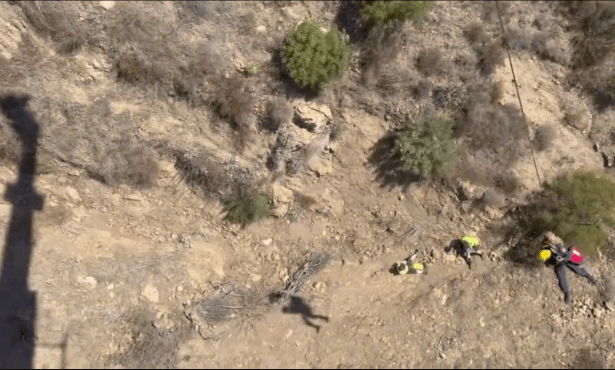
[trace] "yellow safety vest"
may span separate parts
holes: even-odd
[[[464,236],[461,240],[469,245],[470,248],[473,248],[479,245],[480,244],[480,240],[478,237],[470,236]]]

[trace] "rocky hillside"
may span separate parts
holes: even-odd
[[[592,177],[565,177],[580,170],[611,177],[614,154],[610,28],[615,12],[607,2],[499,2],[506,30],[503,36],[494,2],[435,2],[424,15],[387,28],[364,21],[361,2],[113,2],[0,2],[0,183],[4,196],[0,203],[0,231],[5,239],[0,294],[21,299],[1,299],[0,321],[0,364],[4,367],[93,367],[122,368],[283,367],[287,368],[380,367],[409,368],[478,367],[603,368],[615,365],[615,283],[611,280],[613,251],[611,215],[610,181],[591,183]],[[299,86],[285,64],[286,36],[306,21],[317,21],[325,35],[338,29],[350,51],[345,72],[314,93]],[[569,273],[574,304],[565,306],[553,270],[537,266],[535,236],[550,227],[587,251],[589,266],[603,284],[598,288]],[[403,152],[405,134],[433,117],[453,123],[451,140],[456,156],[443,175],[428,179],[420,168],[408,168]],[[486,258],[470,268],[448,248],[452,240],[469,233],[482,237]],[[399,277],[388,272],[391,266],[414,250],[428,267],[428,275]],[[505,45],[509,47],[525,115],[524,121]]]

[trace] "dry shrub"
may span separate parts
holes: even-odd
[[[458,78],[463,82],[472,80],[477,75],[477,71],[478,59],[475,52],[471,51],[464,50],[462,53],[456,56],[453,62]]]
[[[416,68],[426,76],[429,77],[435,76],[448,75],[451,73],[452,65],[444,57],[440,49],[436,47],[431,47],[420,51],[416,59]]]
[[[151,12],[143,13],[144,9],[134,4],[127,5],[122,10],[111,14],[107,22],[111,58],[118,78],[133,84],[157,87],[163,96],[173,94],[175,89],[173,85],[179,66],[189,52],[188,48],[177,40],[176,30],[164,27],[164,19],[157,15],[150,18]]]
[[[481,209],[492,208],[499,208],[504,204],[505,200],[504,196],[498,191],[491,189],[489,189],[484,192],[482,196],[478,201],[478,205]]]
[[[266,117],[264,121],[263,125],[268,131],[272,132],[276,132],[281,125],[291,122],[294,114],[294,108],[286,99],[282,98],[276,98],[268,101],[266,109]]]
[[[538,29],[539,30],[549,30],[554,23],[553,20],[550,16],[550,15],[545,13],[541,13],[537,15],[536,16],[532,25]]]
[[[248,9],[242,14],[238,18],[238,30],[240,34],[245,35],[249,35],[253,33],[257,26],[257,18],[255,13],[252,9]]]
[[[500,41],[496,40],[489,43],[484,44],[475,46],[475,50],[477,54],[478,62],[478,67],[483,75],[490,75],[494,73],[497,67],[505,65],[504,61],[505,59],[505,53]]]
[[[568,58],[562,48],[558,46],[552,35],[546,32],[537,32],[533,34],[532,41],[532,50],[541,58],[545,60],[549,60],[563,65],[568,65]]]
[[[117,114],[113,113],[107,100],[101,98],[89,106],[56,102],[49,99],[33,99],[31,103],[39,121],[43,127],[41,141],[47,150],[60,159],[82,167],[90,176],[111,186],[125,184],[137,187],[151,186],[156,178],[158,166],[154,153],[142,144],[129,113]]]
[[[278,132],[278,136],[269,156],[268,156],[266,165],[269,170],[276,172],[285,171],[287,175],[292,176],[298,173],[305,162],[305,145],[296,136],[290,125],[283,125]]]
[[[571,366],[572,368],[577,369],[604,369],[608,368],[605,359],[599,354],[593,352],[591,348],[584,348],[578,352]]]
[[[212,84],[218,90],[214,98],[214,102],[221,117],[229,119],[235,130],[237,130],[241,147],[244,147],[252,141],[252,137],[255,124],[255,117],[253,113],[255,105],[255,101],[248,89],[244,79],[238,73],[228,78],[223,76],[217,76],[212,80]]]
[[[484,44],[491,41],[491,37],[486,31],[482,23],[480,22],[473,22],[463,30],[465,36],[472,45],[480,44]]]
[[[206,42],[199,45],[191,54],[186,63],[181,63],[178,68],[178,73],[175,75],[174,84],[175,93],[180,97],[184,98],[195,105],[206,104],[208,100],[207,90],[203,86],[203,82],[210,78],[221,71],[223,63],[221,61],[220,57],[214,50],[214,46]]]
[[[363,84],[370,87],[374,82],[378,81],[380,75],[382,71],[387,65],[395,60],[401,51],[403,33],[398,30],[391,32],[387,32],[378,27],[370,29],[368,36],[361,46],[361,58],[360,62],[361,66]]]
[[[416,100],[421,100],[429,97],[433,89],[433,85],[430,81],[425,79],[421,79],[412,89],[413,95]]]
[[[451,109],[461,114],[457,118],[463,121],[467,113],[476,105],[497,105],[503,94],[503,85],[499,82],[492,79],[484,79],[480,77],[469,81],[458,87],[446,88],[446,93],[443,92],[440,99],[448,99],[446,103]]]
[[[610,2],[598,1],[589,1],[585,2],[567,2],[570,18],[580,33],[573,39],[574,55],[572,62],[573,68],[585,68],[599,65],[612,55],[615,44],[615,36],[612,31],[615,24],[615,4]]]
[[[520,182],[517,176],[513,172],[507,171],[502,173],[496,174],[494,180],[496,187],[501,190],[506,194],[512,195],[515,194],[520,187]]]
[[[218,91],[214,99],[218,109],[219,114],[224,118],[228,118],[232,120],[235,125],[240,126],[246,124],[247,119],[253,112],[255,102],[253,97],[247,89],[245,82],[240,75],[236,74],[228,78],[223,76],[219,76],[212,81]]]
[[[505,39],[506,44],[513,50],[526,50],[534,52],[536,55],[545,60],[550,60],[562,64],[567,64],[567,59],[563,51],[556,43],[553,35],[546,31],[534,31],[527,29],[525,29],[515,26],[508,27]]]
[[[438,86],[433,89],[432,98],[434,106],[439,109],[444,110],[453,110],[459,107],[462,103],[462,97],[460,94],[460,87]]]
[[[579,85],[589,93],[593,95],[593,105],[599,113],[604,113],[607,109],[615,104],[615,74],[612,72],[615,65],[615,59],[601,65],[570,73],[570,81]]]
[[[477,66],[482,75],[489,75],[493,74],[498,66],[503,66],[504,64],[505,53],[500,40],[494,40],[492,36],[488,34],[480,23],[472,23],[464,30],[464,34],[472,46],[476,54],[477,60]]]
[[[121,11],[111,12],[106,22],[107,32],[106,46],[116,74],[117,78],[135,85],[152,89],[160,96],[177,96],[198,105],[209,104],[211,92],[207,89],[206,80],[219,73],[223,64],[216,52],[216,47],[208,41],[192,45],[181,41],[172,19],[165,18],[166,13],[159,9],[141,6],[137,3],[125,3]]]
[[[105,183],[112,186],[116,186],[120,184],[126,184],[133,187],[142,188],[150,187],[154,184],[159,172],[159,166],[154,152],[136,139],[127,139],[109,143],[104,151],[99,151],[94,158],[97,164],[96,171],[102,178]]]
[[[19,163],[21,150],[19,137],[15,133],[6,117],[0,113],[0,161],[6,163],[17,164]]]
[[[559,99],[558,103],[564,112],[564,121],[570,126],[583,132],[590,129],[593,121],[591,112],[589,108],[582,99],[582,98],[575,94],[563,94]]]
[[[213,160],[207,152],[201,151],[194,152],[190,151],[172,150],[175,161],[175,167],[181,174],[184,180],[190,186],[201,191],[205,197],[214,197],[219,195],[223,195],[223,190],[228,189],[232,186],[231,180],[225,171],[224,167]]]
[[[51,38],[51,40],[57,44],[57,50],[64,54],[75,52],[88,43],[95,33],[90,34],[89,29],[80,18],[80,5],[76,2],[59,2],[37,1],[30,1],[26,2],[15,2],[23,11],[28,21],[38,32]]]
[[[496,1],[483,1],[483,10],[482,17],[485,21],[492,22],[499,22],[497,8],[495,7],[498,6],[504,22],[508,24],[511,14],[510,9],[511,5],[511,1],[497,1],[498,4],[496,5]]]
[[[399,63],[395,63],[385,70],[381,72],[377,85],[379,92],[386,96],[404,95],[404,93],[413,92],[413,90],[419,83],[422,79],[418,74],[411,69]]]
[[[146,311],[142,311],[130,315],[126,321],[128,331],[132,341],[126,350],[122,352],[108,356],[106,360],[111,364],[115,365],[119,365],[125,368],[141,368],[145,369],[164,368],[176,368],[178,360],[177,352],[182,342],[187,338],[189,333],[188,326],[181,327],[170,335],[161,335],[160,331],[152,325],[156,319],[156,315],[152,312]]]
[[[493,157],[483,152],[472,152],[465,150],[461,155],[459,160],[456,165],[454,170],[451,174],[449,182],[453,184],[458,180],[463,180],[476,185],[487,187],[495,187],[495,176],[501,171],[496,164],[493,163]]]
[[[517,26],[509,26],[506,33],[505,38],[506,45],[512,50],[530,50],[532,46],[532,40],[533,32],[526,28],[521,28]]]
[[[594,103],[598,111],[602,112],[615,103],[615,77],[612,71],[615,60],[613,53],[615,46],[615,34],[611,31],[615,25],[615,3],[603,1],[575,1],[563,3],[563,8],[566,12],[573,30],[577,33],[572,42],[573,49],[571,63],[572,69],[569,79],[573,84],[577,84],[581,86],[594,96]]]
[[[177,3],[179,9],[180,17],[189,22],[194,23],[199,23],[205,21],[215,21],[228,17],[231,10],[230,8],[231,4],[225,1],[199,1],[190,0],[178,2]]]
[[[306,210],[308,210],[319,202],[313,197],[309,195],[299,193],[295,193],[294,195],[294,199],[296,199],[300,207]]]
[[[244,227],[252,223],[268,217],[270,216],[270,201],[265,193],[258,192],[253,186],[241,186],[236,193],[234,198],[226,202],[227,214],[226,219],[231,222],[240,224]]]
[[[515,105],[510,104],[500,107],[494,104],[483,104],[471,106],[463,120],[459,124],[457,128],[459,133],[468,138],[470,147],[475,150],[482,150],[487,149],[496,153],[501,159],[510,160],[515,160],[519,153],[518,143],[525,135],[525,128],[521,113]]]
[[[557,130],[554,125],[550,124],[545,124],[547,125],[542,125],[537,128],[534,135],[533,142],[534,147],[539,151],[544,151],[548,149],[552,146],[554,140],[557,134]]]

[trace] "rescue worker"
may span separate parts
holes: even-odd
[[[417,251],[411,255],[411,256],[404,260],[395,264],[394,269],[395,273],[399,275],[412,274],[422,274],[427,273],[423,264],[418,262],[414,262],[415,258],[419,251]]]
[[[544,244],[539,254],[539,259],[547,265],[553,265],[561,289],[564,293],[564,300],[566,304],[570,304],[570,294],[566,278],[565,271],[566,267],[573,271],[577,275],[587,278],[593,285],[598,285],[597,280],[586,271],[581,265],[583,262],[584,258],[576,246],[571,247],[567,249],[564,246],[562,241],[551,232],[547,232],[543,241]]]
[[[463,257],[467,264],[471,267],[472,257],[473,255],[477,255],[484,259],[483,252],[478,249],[481,243],[479,238],[475,236],[469,236],[467,235],[462,238],[458,240],[458,253]]]

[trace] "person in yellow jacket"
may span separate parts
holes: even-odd
[[[466,235],[458,241],[459,243],[459,252],[461,256],[462,256],[469,266],[471,266],[471,259],[473,255],[479,255],[483,260],[483,252],[478,249],[480,247],[481,243],[480,239],[475,236],[470,236]]]
[[[415,262],[415,258],[419,251],[417,251],[411,255],[411,256],[404,260],[395,264],[394,267],[395,272],[399,275],[412,274],[426,274],[425,266],[419,262]]]

